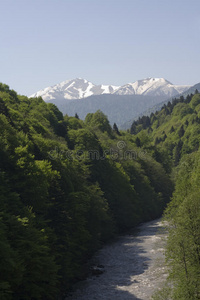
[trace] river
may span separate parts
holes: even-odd
[[[133,231],[133,232],[123,236],[121,236],[115,241],[107,245],[97,252],[93,260],[96,264],[103,265],[105,272],[98,276],[90,276],[84,281],[79,284],[75,292],[70,296],[65,299],[68,300],[111,300],[149,300],[154,292],[165,282],[167,275],[167,271],[164,262],[164,246],[166,233],[162,231],[162,224],[161,219],[141,224],[137,229],[137,232]]]

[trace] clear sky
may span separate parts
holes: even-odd
[[[21,94],[29,95],[41,89],[68,79],[80,77],[91,81],[95,84],[109,84],[120,85],[140,79],[151,77],[163,77],[175,84],[194,84],[200,82],[200,0],[0,0],[0,81],[7,84]]]

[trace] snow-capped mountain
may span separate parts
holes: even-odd
[[[107,85],[96,85],[84,79],[78,78],[71,80],[67,80],[53,86],[44,89],[39,91],[29,97],[37,97],[41,96],[45,101],[49,101],[59,99],[64,99],[69,100],[86,98],[90,96],[106,94],[127,95],[133,95],[156,96],[161,96],[172,97],[181,93],[187,90],[191,86],[174,85],[168,81],[163,78],[149,78],[141,80],[136,81],[133,83],[129,83],[125,85],[121,86]]]
[[[30,96],[31,97],[37,97],[42,96],[43,100],[48,101],[58,99],[65,99],[69,100],[85,98],[94,95],[108,94],[112,94],[113,92],[119,88],[119,86],[109,85],[95,85],[92,83],[84,79],[78,78],[71,80],[67,80],[53,86],[45,88]]]
[[[188,89],[189,89],[190,85],[184,86],[174,85],[168,81],[163,78],[149,78],[145,79],[136,81],[133,83],[126,84],[114,91],[114,94],[123,95],[133,95],[156,96],[164,96],[171,97],[179,94],[183,92]]]

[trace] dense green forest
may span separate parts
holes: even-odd
[[[181,97],[165,104],[161,110],[148,116],[144,116],[135,121],[127,132],[118,130],[117,125],[111,126],[106,116],[100,111],[88,114],[83,122],[77,114],[73,117],[64,116],[54,104],[46,103],[40,98],[29,98],[19,95],[4,84],[0,84],[0,233],[1,237],[0,242],[0,300],[62,299],[75,282],[84,278],[88,271],[87,261],[96,251],[117,234],[122,233],[142,222],[159,217],[164,212],[164,217],[168,224],[169,235],[166,247],[166,258],[169,269],[169,277],[166,290],[160,294],[160,299],[170,299],[193,300],[200,299],[200,202],[199,198],[200,162],[200,95],[198,91],[185,97]]]
[[[169,268],[169,278],[164,289],[154,299],[200,300],[200,195],[200,154],[199,150],[200,140],[200,95],[196,89],[195,95],[191,94],[184,98],[183,96],[170,102],[162,107],[162,109],[149,117],[144,116],[133,123],[130,131],[136,138],[139,144],[147,148],[151,145],[155,145],[158,152],[153,152],[153,157],[159,161],[168,162],[168,167],[171,163],[171,176],[175,185],[173,196],[164,214],[164,218],[168,223],[167,229],[169,234],[166,246],[166,261]]]
[[[170,199],[174,186],[170,176],[172,165],[168,154],[150,141],[149,135],[144,131],[134,135],[128,132],[119,132],[115,123],[112,129],[106,116],[100,111],[86,116],[85,121],[80,120],[78,116],[72,117],[64,116],[54,104],[46,103],[40,98],[29,98],[18,95],[6,85],[0,83],[0,201],[1,205],[0,216],[0,261],[0,299],[7,300],[61,299],[70,288],[75,281],[83,279],[87,272],[87,262],[97,249],[117,234],[125,231],[142,222],[156,218],[160,216]],[[196,147],[192,141],[187,146]],[[174,136],[178,130],[174,124],[175,129]],[[194,105],[189,109],[194,111]],[[196,118],[198,113],[194,113]]]

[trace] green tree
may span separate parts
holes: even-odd
[[[112,129],[107,118],[103,112],[99,110],[96,113],[92,114],[88,114],[85,119],[85,123],[91,127],[98,129],[103,132],[107,132],[111,137],[112,135]]]
[[[113,125],[113,130],[117,135],[121,135],[115,122]]]
[[[200,291],[200,272],[199,274],[200,266],[200,234],[199,230],[200,226],[199,192],[199,180],[200,176],[199,169],[199,153],[189,156],[184,160],[182,160],[177,176],[176,187],[173,198],[166,211],[166,216],[169,223],[169,236],[167,244],[167,258],[170,268],[170,277],[173,282],[173,299],[194,300],[199,299]]]

